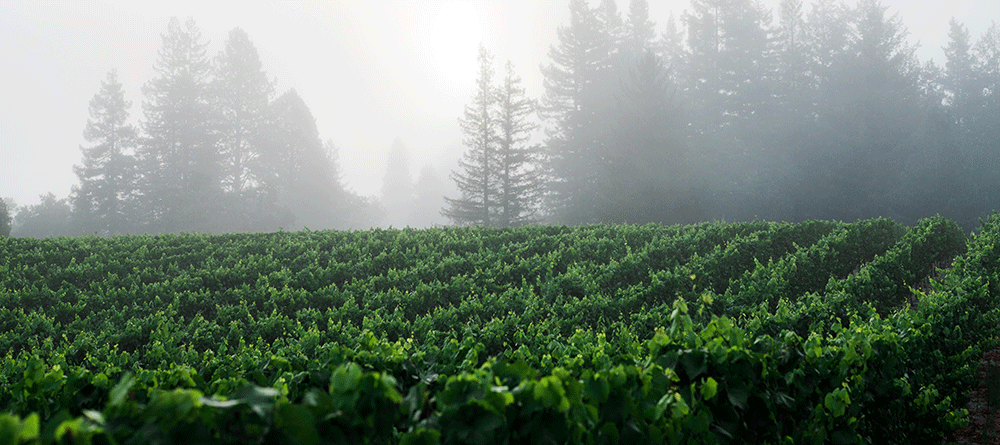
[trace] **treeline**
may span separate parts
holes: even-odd
[[[952,20],[944,67],[918,61],[901,20],[877,0],[860,0],[854,7],[834,0],[815,0],[807,10],[802,0],[782,0],[776,13],[752,0],[693,0],[683,15],[659,27],[649,19],[647,0],[632,0],[622,13],[614,0],[602,0],[595,8],[586,0],[569,1],[570,21],[558,29],[558,43],[550,48],[550,61],[542,67],[545,91],[538,104],[545,124],[544,157],[533,166],[548,173],[545,197],[536,208],[547,221],[562,223],[681,223],[715,219],[739,220],[756,219],[800,221],[811,219],[855,220],[883,216],[907,223],[939,212],[970,230],[997,205],[1000,130],[995,121],[1000,112],[1000,28],[995,24],[975,41],[964,26]]]
[[[545,94],[536,100],[527,97],[510,63],[497,81],[491,55],[483,53],[475,96],[460,121],[468,151],[452,176],[461,196],[449,196],[441,210],[440,185],[415,190],[402,163],[387,169],[381,207],[346,190],[338,178],[334,146],[321,141],[308,108],[293,90],[273,99],[274,91],[246,34],[234,29],[218,57],[209,60],[194,22],[171,21],[156,68],[158,76],[145,85],[141,128],[128,126],[128,104],[113,71],[92,103],[78,185],[67,201],[47,194],[39,205],[17,208],[14,235],[254,231],[282,228],[372,227],[380,215],[403,222],[415,207],[427,214],[410,220],[432,221],[437,211],[459,225],[513,226],[531,223],[685,223],[708,220],[845,220],[885,217],[907,224],[938,213],[971,230],[998,205],[1000,145],[1000,26],[994,24],[975,39],[963,25],[952,20],[943,66],[918,60],[902,21],[877,0],[861,0],[850,6],[835,0],[783,0],[775,12],[752,0],[693,0],[682,16],[659,26],[649,18],[647,0],[630,0],[627,11],[619,11],[616,0],[569,0],[570,20],[560,28],[543,69]],[[546,134],[540,145],[531,140],[539,124]]]
[[[174,17],[169,23],[155,66],[156,77],[143,86],[142,118],[138,128],[130,123],[129,102],[114,70],[110,72],[91,101],[84,136],[88,145],[82,146],[83,162],[73,168],[78,180],[68,199],[58,199],[52,194],[43,195],[40,204],[20,208],[13,219],[15,235],[24,236],[95,234],[103,236],[128,233],[275,231],[281,228],[368,228],[373,224],[375,205],[347,191],[339,178],[336,146],[320,139],[314,116],[294,89],[276,96],[274,82],[264,73],[257,49],[243,29],[232,29],[216,57],[208,57],[207,45],[192,18],[183,23]]]

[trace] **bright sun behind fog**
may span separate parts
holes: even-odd
[[[485,34],[481,5],[472,2],[451,1],[447,2],[430,3],[427,8],[422,36],[426,39],[425,44],[429,57],[427,61],[428,67],[442,82],[450,86],[465,89],[471,87],[476,74],[476,62],[479,44],[484,40]]]

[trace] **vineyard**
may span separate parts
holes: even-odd
[[[888,220],[787,223],[755,222],[679,225],[425,229],[58,238],[0,238],[0,352],[0,444],[99,443],[282,443],[289,444],[386,443],[426,444],[577,443],[944,443],[970,421],[966,407],[984,353],[1000,346],[1000,215],[995,214],[972,236],[941,216],[924,219],[911,228]]]

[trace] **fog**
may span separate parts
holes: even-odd
[[[552,84],[553,51],[562,46],[558,30],[571,28],[571,1],[453,1],[278,2],[274,3],[161,2],[155,6],[129,2],[60,3],[0,1],[0,58],[11,62],[0,78],[5,84],[0,115],[0,194],[24,223],[37,213],[66,222],[39,221],[21,235],[254,230],[424,226],[451,224],[495,225],[498,220],[547,223],[692,222],[702,220],[783,219],[888,217],[908,221],[939,212],[968,227],[1000,204],[990,201],[1000,187],[996,172],[993,80],[999,71],[988,37],[991,21],[1000,18],[1000,5],[988,0],[934,2],[883,0],[885,23],[898,25],[898,42],[887,36],[887,64],[865,74],[872,61],[845,61],[846,54],[863,54],[858,2],[802,1],[806,63],[769,46],[772,55],[764,58],[738,30],[748,22],[780,41],[781,0],[759,2],[759,22],[733,18],[730,29],[718,28],[715,54],[706,53],[690,29],[701,4],[751,9],[751,1],[649,1],[648,13],[655,39],[647,42],[659,65],[651,61],[644,85],[640,50],[610,49],[605,71],[588,80],[586,119],[560,108]],[[85,137],[92,102],[113,70],[130,105],[127,119],[139,137],[127,153],[139,152],[148,141],[149,84],[163,74],[157,70],[171,18],[194,22],[213,64],[237,27],[246,34],[270,84],[269,101],[287,98],[286,118],[297,128],[310,127],[290,117],[307,109],[315,124],[309,154],[326,167],[281,176],[277,161],[259,153],[247,155],[263,165],[242,185],[226,185],[224,171],[211,173],[225,216],[189,224],[165,207],[141,210],[158,222],[122,223],[115,228],[80,217],[83,185],[73,166],[84,166],[84,150],[98,143]],[[473,149],[459,122],[477,94],[480,43],[492,56],[498,88],[509,60],[526,96],[548,112],[525,118],[532,126],[516,149],[534,151],[519,172],[547,171],[534,196],[507,206],[460,190],[461,158]],[[964,85],[942,48],[949,44],[949,17],[968,29],[972,72]],[[843,43],[818,39],[824,24],[815,13],[817,3],[849,11],[828,16],[827,29],[846,29]],[[589,1],[596,18],[613,3],[625,30],[633,1]],[[127,194],[137,209],[156,195],[139,191],[119,194],[123,213]],[[465,205],[479,216],[445,217],[440,210]],[[873,73],[887,78],[883,84],[854,88]],[[671,17],[676,27],[676,42],[663,42]],[[222,153],[227,145],[215,129],[212,149]],[[663,114],[643,127],[638,123],[651,109]],[[284,146],[272,130],[268,147]],[[592,133],[567,131],[575,125],[589,128]],[[499,217],[516,207],[519,218]],[[844,53],[818,55],[823,47]]]

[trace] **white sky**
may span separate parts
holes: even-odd
[[[37,203],[39,194],[50,192],[65,198],[76,181],[71,165],[80,163],[89,102],[110,69],[117,69],[136,123],[141,116],[141,86],[154,76],[152,68],[170,17],[193,17],[209,43],[209,56],[215,56],[230,29],[243,27],[260,51],[267,74],[277,80],[277,93],[294,87],[311,108],[323,139],[331,139],[340,149],[341,168],[348,187],[363,195],[377,195],[392,140],[399,136],[411,153],[411,174],[414,178],[424,165],[433,164],[443,178],[462,151],[457,120],[471,95],[478,44],[482,40],[497,57],[498,67],[510,58],[532,98],[543,94],[540,65],[548,62],[547,51],[556,41],[556,28],[568,20],[568,0],[346,0],[315,2],[129,1],[72,2],[5,0],[0,2],[0,148],[0,196],[14,198],[20,205]],[[899,13],[914,42],[921,41],[920,58],[944,63],[941,48],[947,41],[948,21],[953,16],[968,26],[975,40],[992,20],[1000,20],[1000,0],[882,0],[891,13]],[[679,17],[689,0],[649,0],[651,15],[660,33],[671,11]],[[620,11],[627,11],[628,0],[618,0]],[[773,7],[779,0],[764,0]]]

